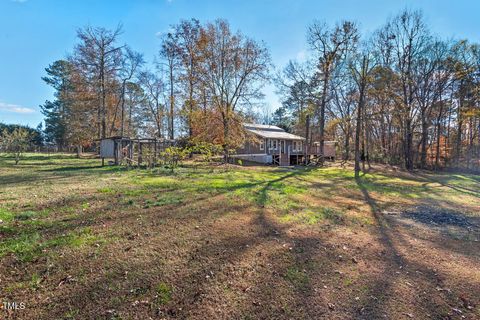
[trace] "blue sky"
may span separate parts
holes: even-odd
[[[305,35],[306,27],[316,19],[333,23],[344,18],[359,22],[363,33],[369,33],[382,25],[386,19],[404,8],[422,9],[432,31],[446,38],[466,38],[480,43],[480,1],[414,0],[319,0],[315,1],[299,0],[233,0],[229,1],[157,0],[81,0],[0,0],[0,122],[28,124],[34,127],[43,120],[38,106],[52,97],[52,90],[40,80],[48,64],[70,53],[76,41],[76,28],[88,25],[112,28],[122,22],[124,30],[121,40],[144,54],[147,60],[151,62],[159,47],[159,39],[157,35],[169,29],[169,25],[177,23],[181,19],[197,18],[202,21],[224,18],[230,21],[232,27],[257,40],[263,40],[270,50],[273,62],[277,68],[281,68],[291,59],[302,59],[306,53]],[[265,90],[267,106],[272,110],[280,105],[272,86],[267,86]]]

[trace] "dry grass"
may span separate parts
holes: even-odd
[[[243,167],[185,166],[173,174],[165,170],[126,170],[110,167],[99,167],[98,160],[77,160],[68,155],[31,155],[16,167],[9,158],[0,157],[0,293],[3,301],[25,302],[26,309],[8,312],[0,309],[0,318],[39,319],[146,319],[150,318],[209,319],[409,319],[480,318],[480,178],[475,175],[420,172],[414,175],[378,167],[355,181],[351,170],[337,167],[287,170],[264,167]]]

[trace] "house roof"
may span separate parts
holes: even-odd
[[[303,137],[285,132],[282,128],[275,126],[270,125],[252,124],[244,124],[245,129],[249,132],[253,133],[264,138],[273,139],[297,140],[306,140]]]

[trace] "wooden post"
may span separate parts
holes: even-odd
[[[140,166],[142,162],[142,144],[139,140],[138,142],[138,166]]]
[[[118,153],[119,150],[118,146],[118,142],[114,140],[114,164],[117,165],[118,165],[119,161],[117,160],[119,160]]]
[[[153,163],[152,167],[155,167],[156,166],[157,152],[157,139],[155,139],[154,142],[154,148]]]
[[[133,160],[134,152],[133,141],[131,141],[130,140],[129,145],[128,155],[129,161],[130,166],[132,163],[131,159],[132,160]]]

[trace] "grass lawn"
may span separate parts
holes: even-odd
[[[420,172],[412,174],[377,165],[357,180],[350,168],[345,169],[333,164],[325,168],[229,167],[187,164],[171,174],[168,170],[128,170],[118,167],[102,167],[97,159],[78,159],[66,154],[54,155],[30,154],[15,167],[11,158],[0,156],[0,296],[4,301],[25,302],[25,309],[13,311],[0,310],[0,319],[277,319],[480,319],[480,175]]]

